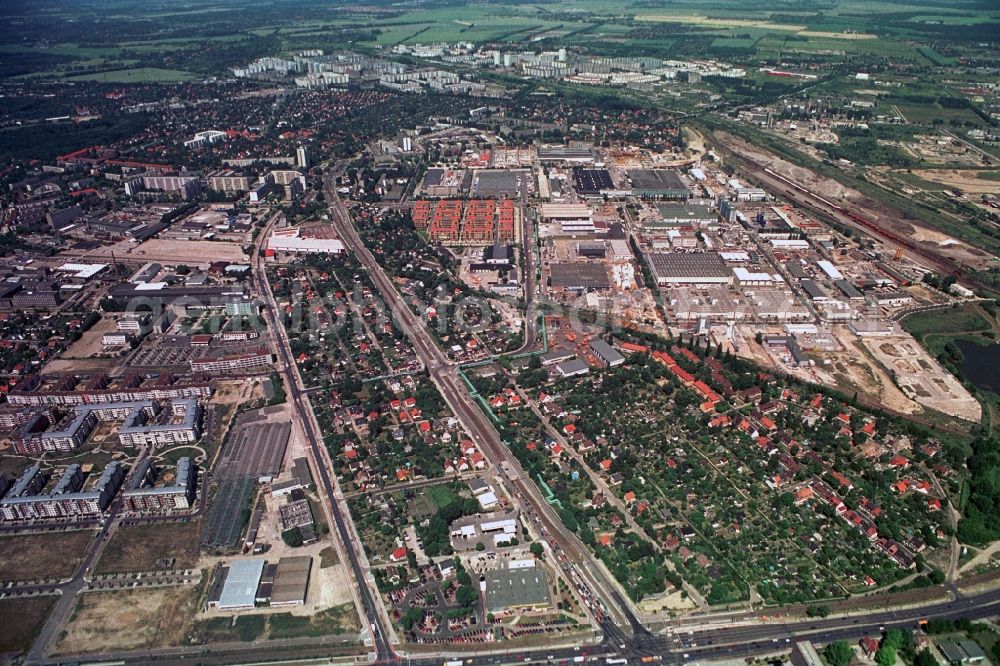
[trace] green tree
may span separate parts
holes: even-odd
[[[842,640],[838,640],[828,645],[824,651],[824,655],[831,666],[846,666],[854,656],[854,652],[850,644],[846,641]]]
[[[876,653],[875,658],[876,663],[880,666],[894,666],[896,661],[897,651],[895,646],[883,644]]]
[[[471,585],[461,585],[456,592],[456,601],[462,606],[467,608],[473,606],[478,599],[478,595],[475,590]]]
[[[282,540],[290,547],[295,548],[303,545],[303,538],[300,530],[297,526],[292,528],[283,532],[282,533]]]

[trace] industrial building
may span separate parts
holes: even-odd
[[[986,658],[985,653],[979,644],[972,640],[968,639],[961,639],[957,640],[947,640],[939,642],[937,647],[940,653],[945,659],[950,666],[958,666],[962,664],[975,664],[983,662]]]
[[[301,237],[299,229],[282,229],[274,232],[269,239],[267,249],[277,252],[282,252],[312,254],[331,254],[338,255],[344,253],[346,249],[342,241],[332,238],[309,238]]]
[[[569,262],[551,263],[550,270],[550,286],[555,289],[560,289],[571,291],[605,290],[610,288],[610,280],[607,267],[599,263]]]
[[[598,358],[610,367],[615,367],[625,363],[625,357],[604,340],[599,338],[596,338],[589,343],[590,348]]]
[[[261,579],[265,563],[265,559],[248,559],[234,560],[227,566],[222,567],[217,573],[217,581],[221,576],[222,584],[217,597],[213,598],[213,594],[209,595],[209,606],[214,606],[221,610],[242,610],[255,608],[258,585]]]
[[[634,196],[649,199],[680,199],[685,200],[690,197],[690,192],[675,170],[664,169],[637,169],[627,171],[626,174]]]
[[[493,513],[486,513],[462,517],[452,522],[450,526],[450,541],[453,548],[457,550],[474,549],[479,542],[493,546],[508,542],[517,536],[517,514],[510,516]],[[478,497],[490,494],[489,491]]]
[[[207,601],[208,607],[226,611],[248,610],[259,604],[268,604],[272,606],[288,606],[301,605],[305,603],[311,570],[312,558],[308,556],[281,557],[276,564],[269,564],[262,558],[233,560],[227,565],[217,568]]]
[[[488,612],[495,613],[506,611],[531,610],[546,608],[550,605],[549,587],[548,578],[543,570],[535,566],[531,567],[495,570],[486,574],[485,587],[486,607]]]
[[[273,607],[292,606],[305,604],[311,570],[312,558],[308,556],[295,556],[293,557],[283,557],[278,560],[270,595],[267,599],[267,603]]]
[[[583,375],[589,373],[589,366],[583,359],[573,359],[558,364],[555,369],[557,374],[562,378],[566,378]]]
[[[648,257],[649,263],[659,286],[685,284],[732,284],[734,276],[732,272],[717,253],[704,252],[702,253],[650,253]]]
[[[792,666],[825,666],[825,662],[821,658],[812,643],[807,640],[796,642],[791,653],[791,662]]]

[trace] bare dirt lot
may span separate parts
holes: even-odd
[[[56,646],[55,653],[104,652],[145,648],[151,649],[182,644],[194,617],[199,596],[200,588],[192,586],[184,586],[145,590],[129,590],[110,592],[90,592],[80,595],[80,599]]]
[[[8,599],[0,600],[0,627],[4,627],[0,634],[0,654],[18,654],[28,650],[58,597],[52,596],[37,597],[21,599]]]
[[[216,261],[226,261],[234,263],[247,262],[248,258],[239,244],[217,241],[191,241],[160,239],[152,239],[141,244],[131,252],[132,257],[171,263],[180,263],[194,265],[201,265]]]
[[[932,169],[928,170],[917,170],[912,173],[923,179],[937,183],[947,187],[961,190],[966,193],[977,194],[991,193],[995,194],[1000,188],[1000,182],[978,177],[983,172],[976,170]]]
[[[118,331],[115,318],[106,316],[96,323],[65,351],[63,355],[63,359],[88,359],[103,351],[102,338],[104,334]]]
[[[187,523],[147,524],[123,526],[115,534],[104,550],[96,567],[96,573],[143,572],[165,568],[157,564],[163,558],[175,558],[172,569],[185,569],[192,568],[197,564],[199,555],[199,537],[201,520],[193,520]]]
[[[7,536],[0,540],[0,580],[7,581],[32,580],[42,578],[65,578],[71,576],[82,559],[84,552],[94,536],[94,532],[87,530],[78,530],[62,533]]]
[[[864,342],[866,348],[882,365],[890,370],[904,393],[920,404],[952,416],[975,422],[982,419],[982,406],[962,385],[958,380],[941,366],[909,335],[888,338],[868,339]]]
[[[645,600],[638,605],[641,611],[648,613],[660,613],[665,611],[682,612],[693,610],[698,607],[694,601],[682,595],[681,591],[676,591],[669,594],[665,594],[655,599]]]
[[[249,260],[239,244],[221,241],[191,241],[164,239],[152,239],[138,245],[129,241],[123,241],[114,245],[94,249],[85,253],[81,259],[109,259],[113,252],[119,260],[144,261],[154,261],[171,264],[177,263],[193,266],[205,266],[214,261],[226,261],[234,263],[242,263]]]
[[[57,374],[62,373],[74,373],[87,374],[101,372],[111,375],[116,373],[121,363],[121,358],[109,358],[71,359],[59,357],[52,360],[44,366],[44,372]]]
[[[831,359],[831,364],[817,368],[819,374],[830,376],[824,383],[849,391],[855,390],[877,399],[888,408],[902,413],[915,414],[923,412],[923,408],[907,396],[895,386],[883,367],[867,354],[861,341],[844,327],[837,326],[832,330],[843,347],[843,352],[824,355]]]

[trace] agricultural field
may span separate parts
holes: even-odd
[[[823,10],[779,9],[748,9],[745,4],[717,5],[710,10],[692,0],[653,9],[638,1],[617,5],[611,17],[606,6],[582,0],[571,1],[554,9],[543,6],[494,4],[486,7],[394,8],[371,14],[347,6],[319,19],[307,6],[290,10],[282,2],[240,3],[223,7],[214,1],[198,8],[153,6],[139,13],[119,0],[102,3],[101,27],[85,45],[75,36],[94,19],[75,8],[65,6],[25,18],[17,35],[0,44],[3,78],[54,79],[116,83],[175,83],[204,74],[217,74],[241,61],[280,52],[314,48],[333,49],[351,44],[376,49],[401,44],[451,42],[526,44],[550,47],[561,41],[598,53],[613,54],[718,57],[736,56],[764,63],[778,60],[853,57],[894,58],[925,66],[949,66],[995,30],[1000,18],[1000,11],[978,10],[974,13],[947,7],[907,7],[890,3],[839,2]],[[39,47],[32,42],[33,34],[41,37]]]
[[[89,81],[105,83],[177,83],[187,81],[196,77],[191,73],[182,71],[147,67],[142,68],[115,70],[66,76],[64,80],[73,81]]]

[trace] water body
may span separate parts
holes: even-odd
[[[960,369],[961,373],[974,385],[981,390],[994,392],[1000,394],[1000,344],[994,343],[987,346],[980,345],[968,340],[956,339],[955,343],[965,357]]]

